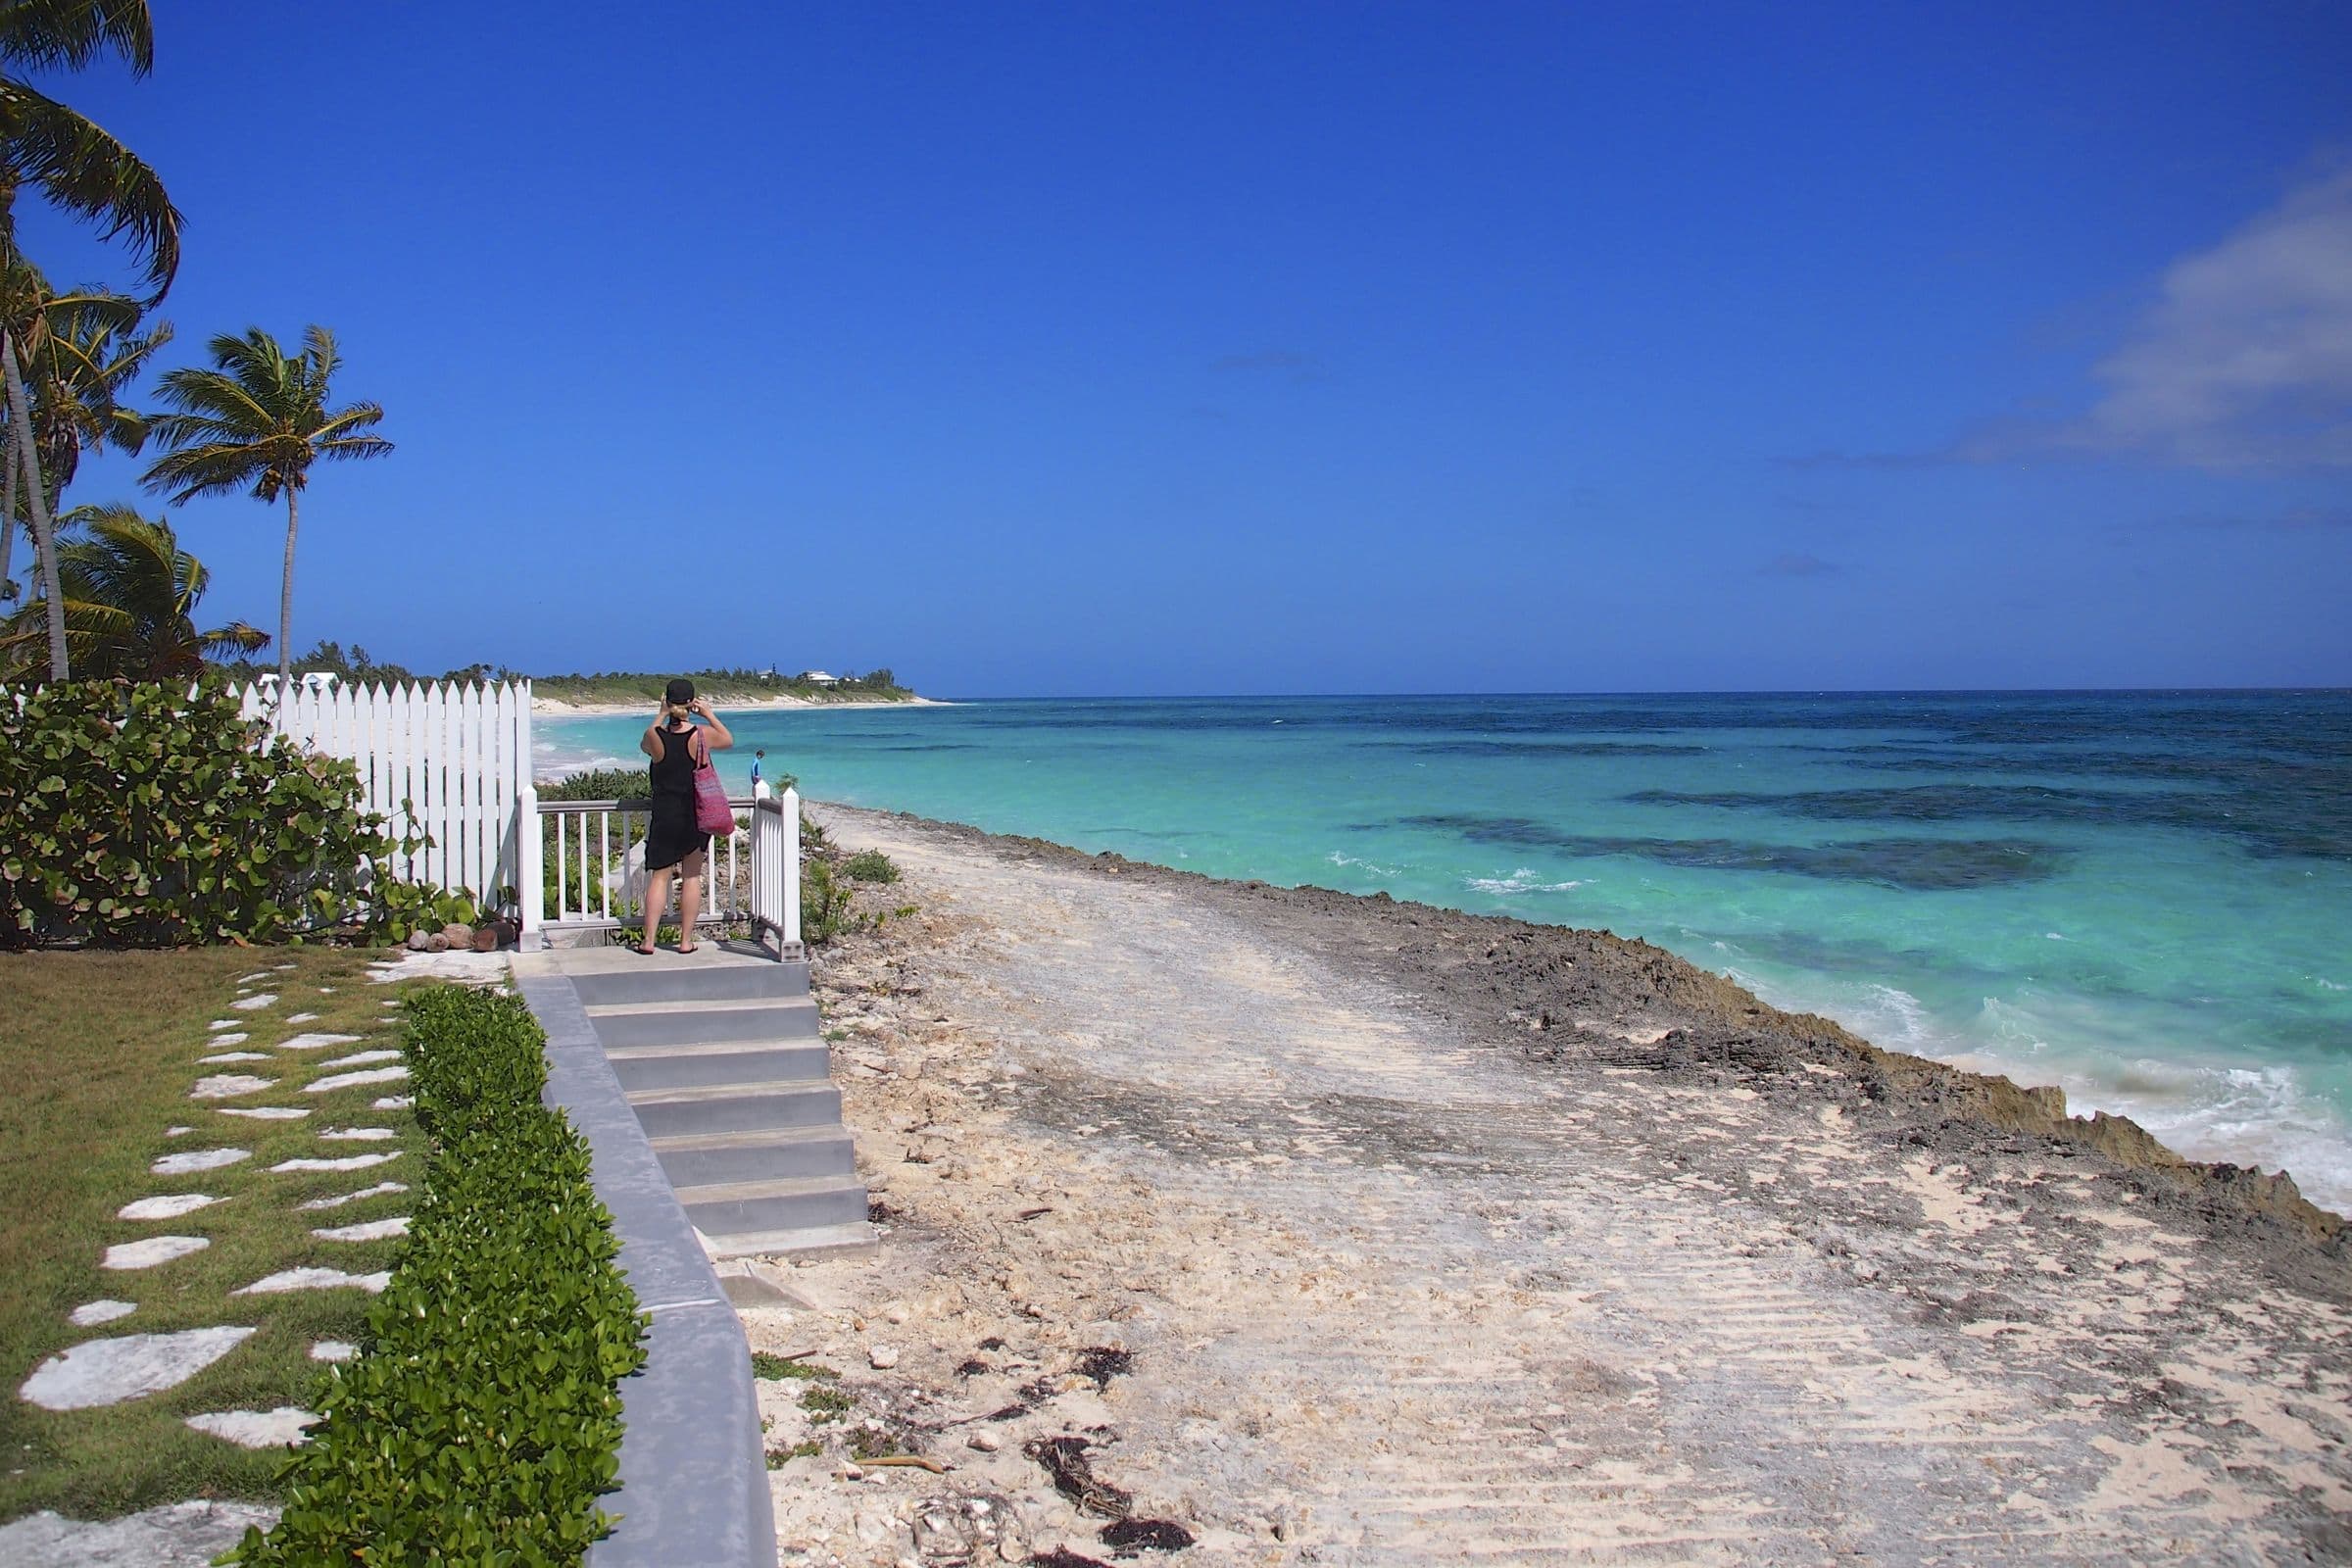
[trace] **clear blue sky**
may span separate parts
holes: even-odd
[[[108,69],[50,84],[150,156],[188,217],[185,266],[168,307],[186,362],[215,331],[331,324],[348,356],[342,390],[386,404],[392,460],[318,472],[304,509],[295,643],[328,635],[424,668],[482,659],[544,671],[733,663],[875,666],[944,695],[2352,683],[2352,14],[2339,4],[1846,6],[469,4],[158,0],[157,73],[138,84]],[[183,537],[217,571],[210,609],[274,627],[282,513],[223,500],[181,508]],[[55,220],[25,230],[61,281],[105,274],[106,253]],[[77,500],[132,495],[135,465],[88,465]]]

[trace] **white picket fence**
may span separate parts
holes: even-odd
[[[502,903],[502,889],[520,889],[539,858],[536,796],[531,787],[531,696],[528,682],[471,685],[434,683],[389,687],[299,683],[279,713],[270,682],[244,687],[239,694],[246,717],[270,720],[276,729],[306,748],[356,762],[368,809],[387,817],[395,839],[420,834],[430,841],[421,850],[389,858],[392,874],[469,893],[485,906]],[[527,947],[538,912],[526,903],[522,911]]]

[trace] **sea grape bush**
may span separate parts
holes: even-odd
[[[360,936],[396,939],[444,911],[449,896],[371,872],[371,858],[387,850],[383,820],[363,811],[357,771],[349,761],[311,755],[282,738],[266,741],[219,681],[198,684],[107,682],[62,683],[0,693],[0,949],[54,944],[173,946],[230,941],[283,942],[343,927]]]
[[[433,1143],[406,1250],[370,1314],[363,1353],[328,1372],[312,1440],[284,1467],[285,1509],[271,1531],[250,1530],[229,1560],[252,1568],[337,1563],[574,1565],[613,1522],[595,1503],[614,1484],[621,1425],[617,1380],[643,1365],[646,1318],[616,1266],[617,1243],[589,1180],[589,1149],[561,1113],[543,1108],[544,1036],[520,1001],[448,985],[410,1000],[406,1041],[418,1119]]]

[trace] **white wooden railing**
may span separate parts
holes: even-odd
[[[650,823],[651,800],[541,801],[528,791],[529,835],[537,842],[525,869],[537,873],[521,891],[525,914],[524,947],[539,947],[549,935],[628,929],[642,922],[645,882],[642,849]],[[740,822],[733,833],[713,836],[705,870],[697,926],[747,926],[757,935],[773,933],[787,957],[800,956],[799,797],[794,789],[774,798],[762,782],[752,796],[729,797]]]

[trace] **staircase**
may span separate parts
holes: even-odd
[[[640,956],[621,948],[557,950],[516,960],[555,969],[570,981],[680,1204],[715,1258],[865,1250],[874,1245],[865,1190],[856,1175],[853,1142],[844,1127],[805,958],[780,962],[749,945],[704,943],[694,955]]]

